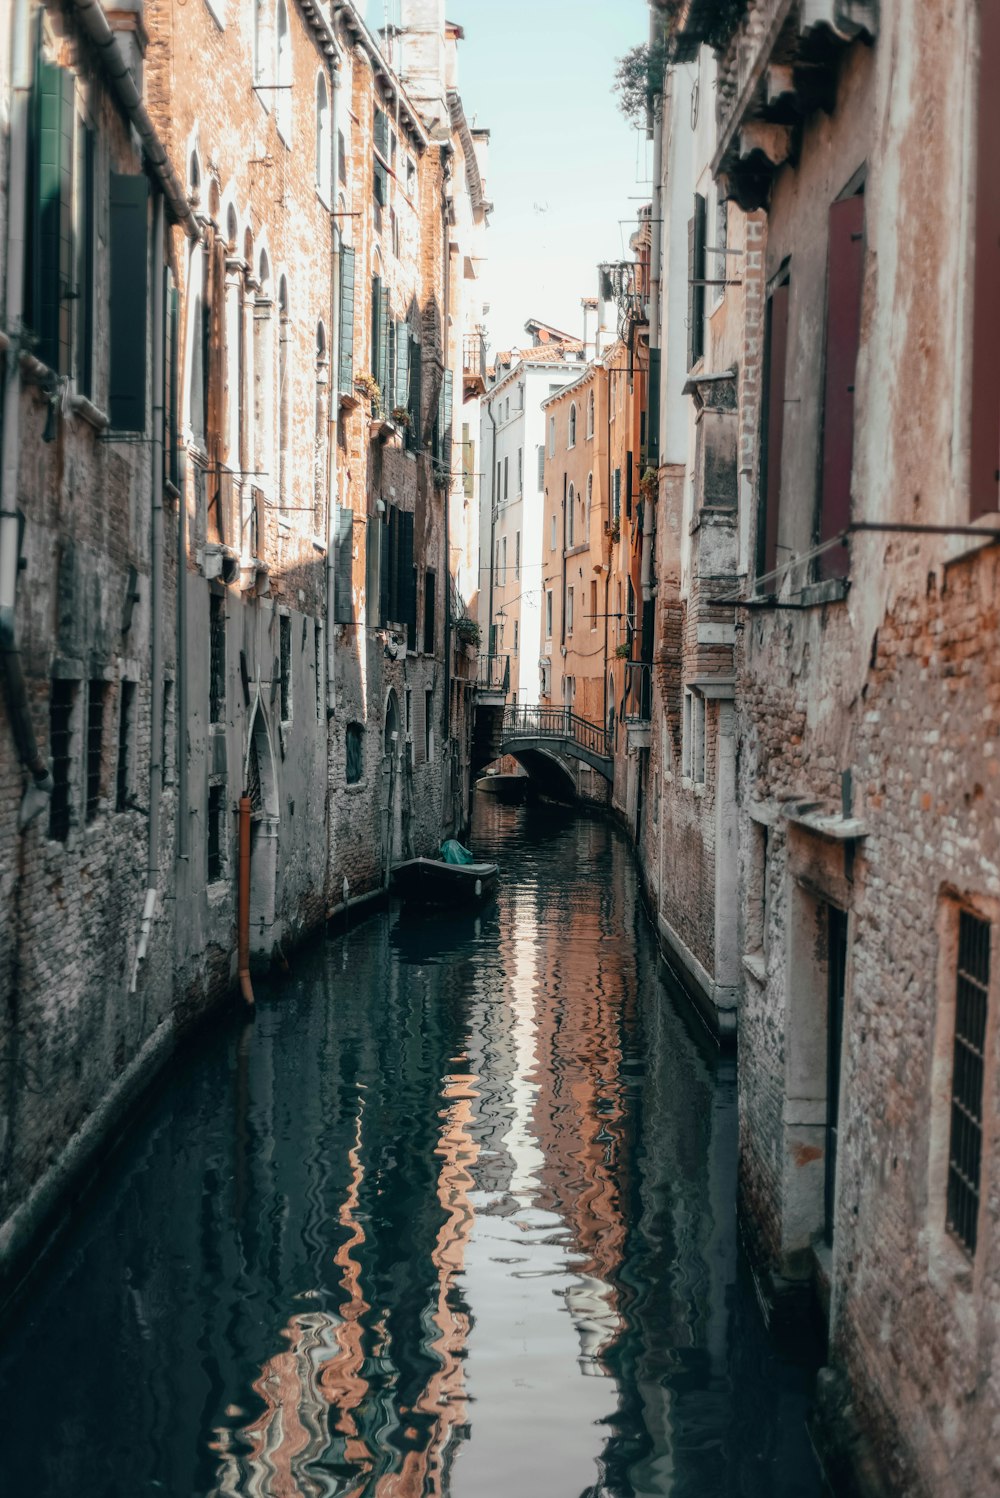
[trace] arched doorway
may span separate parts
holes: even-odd
[[[279,803],[273,755],[264,710],[258,699],[248,739],[244,779],[245,793],[251,801],[250,882],[250,950],[252,958],[269,958],[280,934],[276,914],[276,894],[279,839]]]

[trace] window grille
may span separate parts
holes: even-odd
[[[58,678],[51,683],[49,745],[53,786],[50,802],[48,836],[53,839],[67,841],[70,824],[70,776],[72,733],[72,717],[75,695],[75,682]]]
[[[87,770],[85,819],[88,823],[93,821],[98,814],[101,785],[105,683],[100,680],[92,680],[89,689],[87,723]]]
[[[135,683],[123,680],[121,687],[116,784],[116,810],[120,812],[128,808],[130,788],[129,781],[129,759],[134,705]]]
[[[947,1226],[971,1254],[975,1254],[980,1191],[984,1065],[990,961],[990,924],[962,910],[959,916],[959,930],[947,1202]]]
[[[215,723],[223,722],[225,707],[225,602],[222,596],[211,593],[209,602],[210,606],[210,722]]]
[[[291,620],[289,616],[281,615],[279,621],[279,660],[280,682],[280,713],[282,722],[291,721],[292,711],[291,688]]]
[[[346,784],[356,784],[361,781],[363,774],[364,744],[364,726],[356,722],[347,724],[345,741],[346,753]]]
[[[207,840],[207,876],[209,883],[219,880],[223,874],[222,841],[222,820],[224,812],[224,785],[214,784],[209,787]]]

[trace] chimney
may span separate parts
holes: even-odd
[[[433,122],[444,123],[448,120],[446,93],[448,66],[448,42],[446,34],[445,0],[400,0],[401,29],[398,71],[402,82],[423,117]]]
[[[583,352],[585,362],[590,362],[596,355],[596,328],[598,303],[596,298],[584,298],[580,300],[583,313]],[[592,322],[594,326],[594,335],[591,331]]]

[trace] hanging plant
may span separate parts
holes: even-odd
[[[405,406],[397,406],[392,409],[391,418],[394,424],[399,427],[409,430],[412,425],[412,420],[410,410]]]
[[[464,644],[478,647],[480,643],[480,628],[478,622],[465,615],[455,621],[454,627],[457,638]]]
[[[382,392],[379,383],[370,372],[365,371],[356,375],[354,381],[355,389],[370,402],[373,415],[377,415],[381,412]]]
[[[658,492],[658,480],[656,472],[650,468],[646,468],[640,480],[640,495],[645,500],[655,500]]]

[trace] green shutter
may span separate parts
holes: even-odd
[[[339,323],[339,393],[353,394],[353,367],[355,300],[355,253],[353,248],[342,246],[340,252]]]
[[[380,622],[380,586],[383,525],[379,515],[368,517],[366,531],[366,623],[369,628],[375,628]]]
[[[374,146],[384,157],[389,158],[388,119],[386,113],[377,107],[374,113]]]
[[[416,451],[420,449],[422,444],[421,421],[422,377],[422,347],[420,343],[411,339],[409,359],[410,377],[409,404],[412,425],[409,445]]]
[[[382,303],[382,287],[381,278],[377,275],[372,277],[371,284],[371,329],[370,370],[376,381],[380,383],[379,363],[381,343],[381,328],[380,323]]]
[[[353,617],[352,594],[353,554],[353,513],[351,509],[337,506],[335,520],[335,595],[334,622],[340,624],[350,623]]]
[[[442,470],[450,470],[451,457],[453,408],[453,378],[451,370],[445,369],[439,396],[438,411],[437,449],[436,456]]]
[[[399,407],[407,407],[409,394],[409,338],[408,325],[404,322],[396,324],[396,373],[394,406]]]
[[[389,621],[391,572],[391,530],[389,522],[396,511],[390,509],[387,520],[384,524],[379,539],[379,604],[377,620],[378,625],[384,627]]]
[[[416,648],[416,575],[414,565],[414,516],[412,512],[400,512],[399,608],[399,622],[405,626],[408,649]]]
[[[146,384],[148,237],[148,184],[145,176],[112,173],[110,183],[110,331],[109,414],[112,430],[144,432],[146,424]]]
[[[35,353],[42,362],[60,373],[69,373],[70,361],[71,302],[67,295],[72,289],[74,270],[72,205],[74,105],[74,80],[72,74],[40,59],[36,75],[35,154],[35,196],[32,222],[34,245],[30,266],[32,295],[31,313],[37,341]]]
[[[387,409],[391,402],[389,351],[390,323],[389,312],[389,295],[388,288],[380,282],[379,299],[379,336],[378,357],[379,363],[376,377],[381,388],[383,397],[383,410]]]

